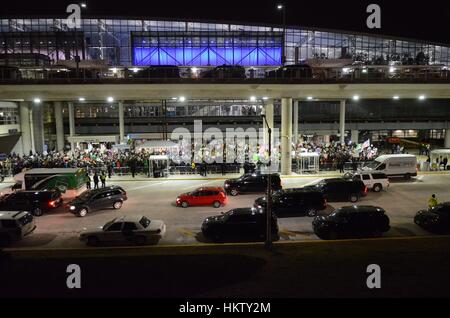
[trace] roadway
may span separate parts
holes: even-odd
[[[263,194],[240,195],[236,197],[230,197],[227,206],[216,209],[212,207],[190,207],[186,209],[176,207],[174,203],[176,196],[181,193],[190,191],[201,186],[223,185],[223,180],[200,180],[155,180],[149,181],[135,180],[111,180],[106,183],[122,186],[127,192],[129,199],[124,204],[121,210],[106,210],[93,212],[82,218],[74,216],[60,208],[36,219],[37,228],[34,233],[20,242],[15,243],[13,247],[22,248],[58,248],[63,247],[76,248],[85,246],[78,239],[78,235],[83,229],[101,226],[113,218],[122,215],[144,215],[151,219],[159,219],[164,221],[167,227],[167,233],[159,243],[161,245],[197,244],[206,243],[199,234],[202,221],[208,216],[219,214],[234,208],[252,206],[254,200]],[[413,217],[418,210],[425,208],[429,197],[432,193],[436,193],[439,201],[450,201],[450,174],[427,174],[421,175],[411,181],[392,181],[388,190],[377,193],[370,192],[367,197],[361,199],[358,204],[381,206],[386,210],[391,222],[391,230],[384,235],[390,237],[431,235],[413,223]],[[281,241],[292,241],[319,240],[313,233],[311,224],[312,218],[305,217],[278,219]],[[318,181],[322,178],[312,176],[297,178],[283,178],[283,188],[291,188],[304,186]],[[321,213],[328,213],[335,208],[351,204],[349,203],[332,203]]]

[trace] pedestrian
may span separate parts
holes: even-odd
[[[100,174],[100,179],[102,186],[102,188],[105,188],[106,184],[106,175],[104,171],[103,171],[101,175]]]
[[[98,172],[95,172],[93,178],[94,185],[94,189],[98,189],[99,177],[97,173]]]
[[[434,207],[438,205],[438,201],[437,201],[435,193],[434,195],[433,193],[431,197],[428,201],[428,208],[431,209]]]
[[[111,179],[112,173],[112,169],[113,171],[112,167],[112,163],[110,163],[110,165],[109,163],[107,167],[108,173],[108,178]]]
[[[447,169],[448,159],[447,157],[444,157],[442,163],[443,161],[443,167],[445,171]]]
[[[90,178],[89,173],[86,173],[85,177],[86,187],[87,189],[91,189],[91,176]]]

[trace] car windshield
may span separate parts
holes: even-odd
[[[106,223],[102,228],[104,230],[108,229],[110,225],[111,225],[115,222],[116,218],[114,218],[114,219]]]
[[[334,211],[329,215],[330,220],[331,219],[336,220],[342,217],[342,214],[340,209],[338,209]]]
[[[144,218],[143,216],[139,222],[144,228],[146,228],[150,225],[151,221],[149,219],[144,216]]]
[[[375,161],[370,162],[365,165],[364,167],[372,170],[375,170],[381,163],[375,160]]]

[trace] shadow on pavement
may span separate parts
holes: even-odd
[[[127,258],[114,257],[73,259],[51,259],[11,260],[3,256],[0,262],[0,274],[2,283],[0,287],[0,296],[15,297],[162,297],[179,297],[189,295],[193,296],[218,288],[222,288],[235,283],[245,281],[260,271],[265,264],[264,259],[242,255],[222,254],[212,255],[202,254],[198,255],[155,255]],[[77,290],[71,290],[66,287],[67,274],[66,269],[69,264],[78,264],[81,269],[81,280],[82,288]]]

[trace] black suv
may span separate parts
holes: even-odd
[[[445,202],[438,205],[430,209],[426,210],[422,210],[417,213],[414,218],[414,222],[421,227],[426,230],[433,233],[440,234],[446,234],[450,233],[450,202]]]
[[[123,206],[123,202],[127,200],[127,195],[125,191],[121,187],[117,186],[110,186],[108,187],[86,191],[67,204],[68,211],[78,216],[83,217],[89,212],[95,210],[107,209],[108,208],[119,209]]]
[[[328,216],[317,216],[312,223],[315,234],[322,239],[354,238],[369,237],[380,237],[383,232],[387,232],[390,228],[390,221],[383,208],[372,206],[347,206],[336,210]]]
[[[362,197],[367,195],[368,189],[361,180],[347,180],[343,178],[333,178],[331,179],[323,179],[318,183],[314,185],[304,187],[304,189],[313,189],[322,192],[328,202],[347,202],[349,201],[353,203],[358,201]]]
[[[17,191],[10,194],[5,195],[0,201],[0,210],[9,211],[15,211],[19,210],[23,211],[27,211],[31,213],[36,216],[41,216],[49,211],[62,205],[63,202],[60,191],[51,190],[53,191]]]
[[[244,193],[250,193],[265,192],[267,188],[267,180],[268,176],[267,174],[253,173],[248,173],[250,174],[245,174],[240,177],[236,179],[229,179],[225,181],[224,186],[225,191],[229,194],[233,196]],[[282,189],[281,180],[279,174],[271,174],[271,187],[273,191],[277,191]]]
[[[237,241],[242,240],[246,241],[251,240],[265,240],[266,232],[267,217],[262,209],[248,208],[237,208],[217,216],[208,217],[204,221],[201,228],[203,236],[216,242],[231,241]],[[278,227],[276,216],[272,215],[271,232],[271,236],[274,241],[279,240]]]
[[[297,217],[310,216],[312,217],[317,215],[317,211],[325,209],[327,205],[327,203],[322,193],[317,191],[305,189],[285,189],[275,192],[272,196],[272,212],[275,213],[278,218],[289,217]],[[266,197],[260,197],[255,200],[254,205],[255,208],[266,208],[267,204]]]

